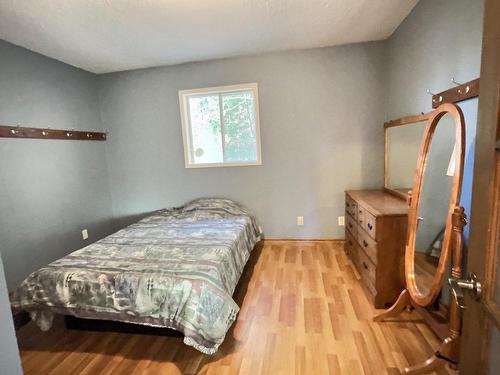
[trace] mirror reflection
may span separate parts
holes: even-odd
[[[415,173],[415,165],[416,167],[421,142],[427,121],[420,122],[412,123],[399,126],[390,127],[386,129],[386,187],[404,194],[408,193],[413,185]]]
[[[429,147],[425,169],[423,175],[418,216],[415,250],[415,277],[418,289],[422,294],[427,294],[430,289],[436,271],[440,256],[446,222],[448,216],[449,200],[451,192],[454,166],[455,126],[453,119],[450,114],[445,114],[440,120],[437,125]]]

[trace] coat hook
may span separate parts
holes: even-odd
[[[440,94],[439,97],[437,99],[437,100],[433,98],[433,102],[436,102],[441,103],[443,100],[443,98]],[[427,91],[427,92],[430,96],[431,94],[434,98],[434,96],[438,96],[439,95],[437,94],[432,93],[428,88]]]
[[[467,84],[464,90],[460,89],[458,89],[458,92],[463,95],[463,94],[467,94],[470,90],[469,84],[468,86]]]
[[[470,91],[470,87],[468,84],[463,91],[460,87],[458,90],[458,93],[464,95],[462,94],[466,94]],[[464,85],[456,81],[455,80],[453,76],[451,79],[451,82],[458,86],[461,86]]]

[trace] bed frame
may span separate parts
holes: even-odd
[[[107,332],[113,332],[133,334],[138,334],[159,336],[180,337],[184,336],[181,332],[168,328],[155,327],[137,324],[127,323],[109,320],[89,319],[78,318],[70,315],[65,315],[64,318],[66,328],[70,330],[90,331]]]

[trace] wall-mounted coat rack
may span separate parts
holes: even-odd
[[[65,130],[61,129],[39,128],[0,125],[0,137],[11,138],[22,138],[45,139],[70,140],[104,141],[106,140],[107,134],[102,132],[85,131]]]
[[[476,97],[479,95],[479,78],[462,84],[458,82],[456,82],[454,78],[451,78],[451,82],[457,86],[436,94],[435,94],[427,90],[427,91],[432,97],[432,108],[434,109],[443,103],[455,103]]]

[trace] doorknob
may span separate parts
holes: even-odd
[[[463,290],[467,290],[471,291],[476,299],[480,299],[482,291],[482,287],[481,283],[477,280],[477,276],[473,273],[469,273],[468,278],[464,279],[449,278],[448,283],[455,298],[460,308],[465,309],[466,307],[464,304],[464,297]]]

